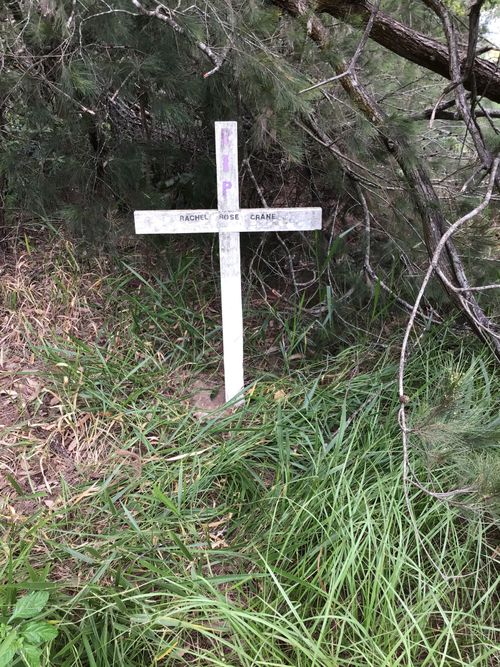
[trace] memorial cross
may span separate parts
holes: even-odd
[[[184,234],[217,232],[219,237],[221,293],[225,389],[225,397],[228,402],[242,391],[244,385],[243,364],[243,327],[240,255],[240,232],[303,231],[321,228],[321,208],[270,208],[240,209],[239,203],[238,160],[237,149],[237,122],[215,122],[218,210],[174,210],[134,211],[136,234]]]

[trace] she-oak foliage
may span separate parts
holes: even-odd
[[[80,235],[101,237],[116,229],[118,220],[130,220],[133,207],[215,206],[213,136],[213,120],[228,118],[240,121],[240,158],[250,158],[254,175],[261,187],[260,193],[247,176],[242,192],[243,204],[261,204],[262,193],[267,203],[322,205],[328,220],[335,208],[359,207],[346,166],[380,190],[385,230],[410,249],[419,239],[405,221],[416,217],[388,155],[379,145],[374,127],[346,99],[338,84],[304,92],[312,83],[330,78],[339,62],[349,61],[359,42],[361,32],[337,22],[324,22],[334,38],[333,48],[321,50],[308,38],[310,14],[293,18],[276,6],[286,3],[259,0],[224,2],[220,0],[202,6],[184,1],[165,18],[173,19],[175,26],[155,16],[142,14],[132,0],[96,1],[86,3],[22,0],[9,0],[0,11],[0,37],[5,54],[0,81],[0,112],[2,227],[13,223],[21,212],[72,223]],[[410,117],[416,109],[434,104],[443,87],[433,75],[423,78],[417,67],[368,43],[357,64],[358,71],[382,104],[394,132],[411,138],[412,151],[440,178],[455,171],[456,159],[473,158],[460,130],[440,125],[431,133]],[[433,35],[440,31],[435,19],[425,8],[388,0],[382,9]],[[303,125],[312,121],[322,127],[345,155],[340,180],[331,166],[329,147],[317,144]],[[203,41],[223,63],[216,71],[208,55],[198,47]],[[454,201],[444,188],[443,204],[452,217]],[[293,198],[290,182],[299,178],[299,201]],[[151,13],[158,5],[151,0],[138,4]],[[383,187],[394,180],[393,194]],[[368,171],[359,172],[356,162]]]
[[[291,117],[308,111],[308,102],[297,93],[308,81],[279,53],[293,48],[284,42],[271,49],[261,49],[262,40],[269,40],[279,28],[279,10],[254,2],[235,2],[230,16],[207,23],[207,16],[189,11],[176,18],[184,33],[180,35],[160,20],[138,14],[130,2],[114,2],[111,12],[103,2],[87,3],[85,10],[71,2],[55,3],[10,2],[0,12],[0,34],[6,53],[1,81],[2,141],[1,172],[8,181],[5,185],[7,224],[19,211],[72,221],[80,233],[91,235],[112,227],[114,218],[126,214],[134,207],[214,206],[213,149],[213,120],[239,117],[246,125],[250,149],[267,150],[271,147],[286,159],[299,162],[304,158],[300,132],[290,123]],[[203,78],[213,65],[195,46],[198,40],[209,41],[220,54],[231,46],[228,60],[214,76]],[[234,28],[248,35],[245,43],[240,43]],[[225,10],[224,2],[213,13]]]
[[[312,84],[328,80],[351,61],[363,32],[325,15],[313,15],[306,1],[285,0],[215,1],[208,4],[181,2],[175,9],[163,8],[153,0],[95,0],[90,2],[10,0],[0,8],[0,38],[4,54],[0,84],[0,225],[5,235],[20,217],[32,216],[68,223],[82,236],[111,242],[121,220],[130,225],[132,209],[215,206],[213,124],[216,119],[237,119],[240,127],[240,156],[248,166],[241,171],[243,205],[322,205],[327,234],[351,228],[353,219],[360,221],[348,257],[359,267],[364,242],[356,182],[368,191],[374,220],[372,251],[382,270],[407,273],[406,255],[418,264],[426,259],[418,208],[411,200],[412,186],[388,149],[399,137],[404,141],[406,165],[421,164],[435,186],[436,203],[450,221],[476,205],[482,194],[474,148],[464,125],[437,119],[430,128],[424,110],[433,108],[437,100],[449,101],[441,79],[367,41],[356,62],[356,74],[385,115],[378,128],[346,94],[339,81],[309,90]],[[439,21],[425,4],[386,0],[380,9],[432,38],[444,41]],[[475,249],[491,258],[494,235],[478,234],[473,224],[460,249],[467,262],[471,238]],[[479,127],[490,152],[498,148],[496,119],[485,113]],[[321,20],[329,39],[328,49],[314,41],[314,21]],[[485,282],[494,281],[494,266],[480,264]],[[321,247],[320,261],[330,261],[331,237]],[[476,274],[478,265],[472,256],[467,269]],[[457,29],[463,30],[460,7],[452,7],[458,12]],[[411,300],[413,284],[401,285]],[[392,251],[384,250],[388,238]]]

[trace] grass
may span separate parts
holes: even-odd
[[[396,416],[395,351],[390,344],[380,353],[364,343],[335,354],[314,347],[314,325],[305,341],[301,308],[286,316],[253,297],[248,325],[248,375],[254,379],[241,410],[196,417],[188,395],[194,377],[219,382],[220,326],[211,270],[193,266],[188,257],[148,273],[132,258],[121,269],[77,259],[70,246],[53,248],[33,242],[14,257],[3,281],[2,398],[17,414],[2,431],[3,450],[0,462],[4,538],[0,569],[3,622],[19,596],[36,589],[50,592],[50,602],[39,616],[59,629],[57,638],[44,645],[42,664],[62,666],[214,665],[315,667],[400,666],[443,667],[498,664],[498,548],[495,543],[495,478],[484,477],[497,463],[498,382],[491,359],[453,338],[431,333],[414,353],[409,367],[415,470],[427,485],[442,489],[466,479],[478,487],[466,505],[448,506],[410,488],[415,523],[410,519],[401,482],[401,445]]]

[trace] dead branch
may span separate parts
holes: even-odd
[[[398,387],[400,406],[398,416],[403,442],[403,480],[405,484],[414,483],[410,475],[409,448],[409,436],[410,432],[407,423],[406,407],[410,400],[405,391],[405,372],[408,355],[408,344],[422,299],[434,272],[438,270],[440,257],[448,242],[458,229],[482,212],[489,205],[495,183],[498,167],[500,163],[500,158],[496,158],[493,164],[489,181],[488,189],[482,202],[475,208],[451,225],[441,238],[433,254],[430,264],[423,280],[406,327],[401,348],[398,376]],[[439,494],[442,500],[465,491],[457,490],[444,494]],[[435,496],[434,492],[429,491],[418,482],[418,487],[429,495]]]
[[[345,72],[343,72],[316,84],[315,84],[298,92],[303,93],[308,92],[338,80],[346,76],[354,70],[359,59],[365,47],[370,35],[375,19],[380,7],[381,0],[376,0],[376,3],[373,5],[370,17],[365,27],[362,37],[350,62]]]
[[[178,34],[186,36],[186,32],[182,26],[174,19],[172,11],[159,2],[154,9],[150,10],[146,9],[139,0],[131,0],[132,4],[144,15],[156,18],[162,21],[168,25]],[[208,45],[202,41],[198,40],[194,42],[195,46],[207,56],[214,66],[211,70],[203,74],[203,78],[207,78],[215,73],[221,68],[225,61],[229,48],[228,46],[223,50],[223,54],[220,56]]]

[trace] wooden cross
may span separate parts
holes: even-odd
[[[240,232],[303,231],[321,228],[321,208],[272,208],[240,209],[239,204],[238,161],[237,148],[237,122],[215,122],[218,210],[174,210],[134,211],[136,234],[185,234],[215,232],[219,235],[222,315],[225,386],[225,399],[229,401],[240,393],[244,385],[243,362],[243,326],[240,259]]]

